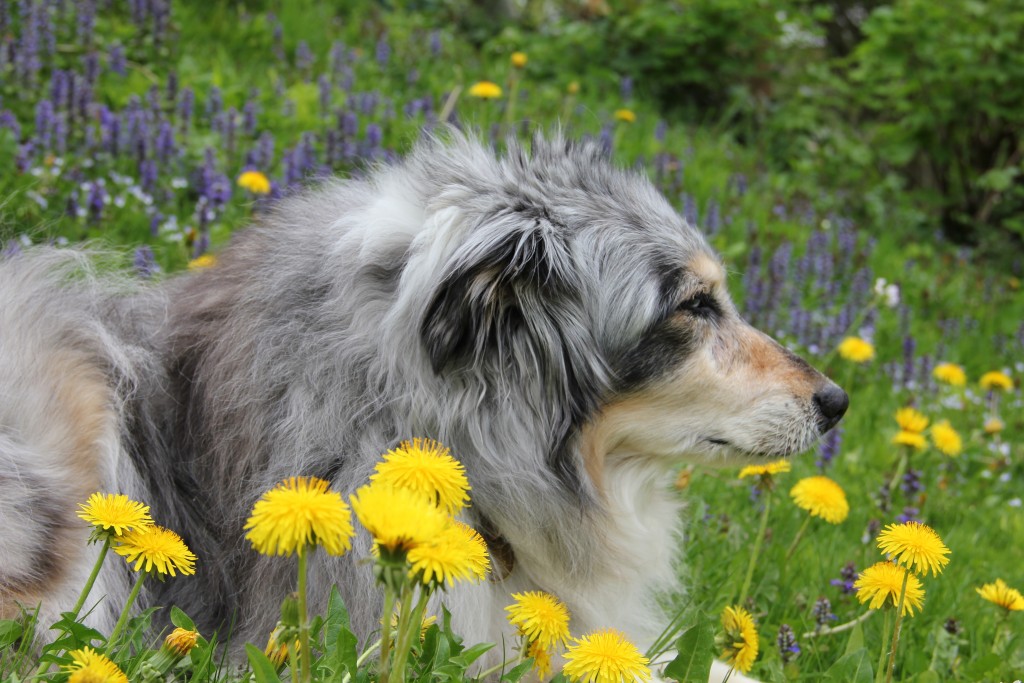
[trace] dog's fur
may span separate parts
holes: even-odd
[[[664,625],[654,598],[676,587],[675,550],[681,503],[670,487],[672,470],[682,461],[735,465],[791,455],[810,447],[845,411],[846,395],[814,369],[741,320],[727,295],[722,265],[703,240],[641,176],[613,169],[595,146],[554,138],[512,148],[501,158],[454,133],[447,141],[421,143],[404,161],[359,180],[334,182],[280,203],[222,250],[215,266],[142,289],[88,274],[88,258],[72,250],[40,250],[0,264],[0,613],[41,603],[44,622],[72,605],[96,554],[75,508],[93,491],[121,492],[150,504],[156,521],[179,532],[199,557],[196,576],[148,583],[141,604],[178,604],[206,630],[231,627],[236,641],[265,639],[294,580],[294,562],[260,556],[244,543],[242,526],[257,496],[295,473],[322,477],[347,494],[366,481],[381,453],[412,436],[436,437],[464,463],[473,489],[466,520],[482,532],[491,550],[495,577],[480,585],[458,585],[443,595],[457,630],[473,641],[501,642],[510,632],[503,611],[514,591],[540,589],[561,597],[572,612],[574,633],[614,626],[644,644]],[[360,635],[372,633],[381,602],[364,558],[369,540],[363,536],[348,557],[312,556],[311,593],[320,609],[332,583],[340,588]],[[92,595],[103,598],[89,619],[109,628],[132,580],[123,562],[108,561]]]

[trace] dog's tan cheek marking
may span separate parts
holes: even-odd
[[[762,381],[767,380],[771,383],[782,385],[795,396],[806,397],[813,395],[817,382],[816,373],[805,366],[797,363],[778,343],[751,328],[744,336],[741,352],[751,373]]]

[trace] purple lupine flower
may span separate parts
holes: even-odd
[[[339,81],[343,67],[346,61],[347,49],[343,42],[336,40],[331,45],[329,56],[329,64],[331,78],[336,83]]]
[[[391,50],[387,35],[386,33],[377,41],[375,53],[377,63],[382,67],[387,66],[390,58]]]
[[[430,33],[429,44],[432,55],[436,57],[441,55],[442,50],[442,44],[441,35],[438,30],[435,30]]]
[[[833,621],[837,619],[837,615],[833,614],[830,601],[822,595],[815,603],[812,609],[812,614],[815,620],[816,626],[816,630],[819,630],[827,625],[829,621]],[[854,564],[850,563],[846,566],[852,568]],[[854,572],[854,577],[851,582],[856,580],[856,575]]]
[[[159,168],[156,162],[152,159],[144,159],[140,161],[138,170],[141,188],[148,193],[152,193],[156,187],[159,179]]]
[[[344,136],[351,138],[357,136],[359,129],[359,121],[358,116],[353,112],[347,111],[338,116],[338,126]]]
[[[43,51],[48,57],[52,57],[56,52],[56,38],[53,24],[51,20],[48,3],[44,2],[38,5],[34,17],[37,33],[39,37],[39,42]]]
[[[258,124],[259,106],[257,99],[259,95],[258,89],[251,93],[250,98],[243,107],[242,114],[243,123],[242,124],[243,132],[246,136],[251,137],[255,135]]]
[[[713,199],[709,199],[706,209],[706,216],[704,228],[707,235],[712,236],[716,235],[721,225],[719,203]]]
[[[903,355],[902,382],[905,388],[913,388],[914,382],[914,369],[915,359],[914,355],[916,348],[916,342],[912,335],[908,334],[904,337],[903,344]]]
[[[901,488],[906,497],[910,498],[925,490],[925,487],[921,479],[922,471],[909,468],[902,477]]]
[[[605,125],[602,128],[599,138],[600,147],[603,153],[607,157],[612,156],[614,143],[613,141],[612,130],[610,126]]]
[[[69,196],[65,204],[65,208],[64,212],[66,216],[73,218],[78,218],[80,208],[79,206],[76,192],[72,192]]]
[[[260,167],[263,169],[269,169],[273,164],[275,153],[275,143],[273,135],[269,131],[265,131],[260,136],[257,147],[259,153]]]
[[[321,115],[325,117],[329,116],[332,96],[332,84],[330,78],[325,74],[321,74],[318,79],[319,103]]]
[[[272,27],[272,36],[273,52],[276,60],[282,63],[286,61],[283,37],[283,25],[277,19],[273,13],[269,13],[265,16],[267,21]]]
[[[199,235],[195,241],[191,258],[195,259],[203,255],[209,248],[210,241],[208,232],[204,230]]]
[[[177,73],[175,70],[171,70],[168,74],[165,90],[166,101],[173,106],[177,99],[179,87],[179,78]]]
[[[64,155],[67,151],[67,147],[68,125],[64,116],[58,115],[55,119],[53,129],[53,145],[54,149],[58,155]]]
[[[655,138],[658,142],[664,142],[667,132],[668,125],[664,119],[659,119],[654,132]]]
[[[34,19],[34,3],[28,3],[21,6],[20,10],[22,31],[18,45],[14,53],[15,70],[22,82],[26,84],[31,84],[35,83],[42,65],[39,56],[39,52],[37,23]]]
[[[175,154],[176,150],[176,145],[173,127],[169,121],[162,120],[157,135],[154,147],[154,151],[157,159],[163,164],[168,162]]]
[[[801,651],[794,632],[790,626],[786,624],[782,624],[779,629],[776,641],[783,664],[788,663],[793,660],[799,655]]]
[[[126,76],[127,72],[127,68],[125,54],[123,46],[119,44],[115,44],[110,50],[108,61],[108,67],[110,71],[120,76]]]
[[[90,51],[82,56],[83,71],[86,82],[91,85],[95,85],[99,77],[101,70],[101,63],[99,54],[95,51]]]
[[[237,124],[239,117],[239,113],[235,107],[230,107],[222,116],[221,130],[223,135],[224,145],[226,152],[230,158],[234,153],[237,133]]]
[[[629,76],[623,76],[620,81],[620,93],[623,100],[628,100],[632,98],[633,92],[633,78]]]
[[[87,205],[88,217],[91,222],[98,222],[102,217],[105,204],[109,202],[109,196],[105,190],[103,179],[89,183]]]
[[[35,113],[35,139],[37,146],[43,150],[47,150],[51,144],[52,135],[55,122],[55,117],[53,104],[47,99],[43,99],[37,103]]]
[[[688,193],[683,193],[683,214],[684,218],[689,225],[695,227],[698,225],[699,215],[696,202],[693,196]]]
[[[840,594],[851,594],[855,592],[854,584],[859,574],[853,561],[846,563],[840,571],[840,579],[831,579],[830,584],[840,589]],[[830,615],[830,604],[826,600],[824,604],[828,607]]]
[[[54,69],[51,77],[50,94],[50,98],[57,110],[71,108],[70,89],[70,75],[67,71],[60,69]]]
[[[212,122],[223,109],[223,97],[222,92],[218,86],[211,86],[207,96],[205,111],[207,119]]]
[[[143,279],[151,279],[154,274],[159,271],[159,267],[155,260],[152,249],[147,245],[142,245],[136,248],[133,261],[134,268],[137,275]]]
[[[887,512],[890,508],[892,500],[892,492],[888,481],[886,481],[881,486],[875,496],[875,501],[878,508],[883,512]],[[865,543],[870,542],[869,538]]]
[[[9,130],[14,141],[17,142],[21,140],[21,126],[13,112],[6,110],[0,111],[0,130]]]
[[[303,72],[305,77],[308,77],[308,71],[312,68],[314,61],[314,56],[305,40],[300,40],[296,46],[295,57],[295,61],[296,67],[299,71]]]
[[[0,4],[0,36],[7,35],[11,25],[11,20],[9,12],[9,3],[4,2]]]
[[[906,523],[912,521],[917,521],[920,511],[917,507],[907,506],[903,508],[902,513],[896,517],[897,522],[902,523]]]
[[[154,209],[151,214],[149,227],[151,237],[158,237],[160,226],[163,220],[163,214],[158,210]]]
[[[819,457],[816,462],[817,467],[823,472],[830,466],[834,458],[838,454],[844,429],[840,426],[837,426],[828,432],[824,437],[819,447]]]
[[[182,131],[187,130],[191,125],[195,99],[194,92],[191,87],[185,87],[182,92],[178,109],[178,113],[181,124]]]
[[[171,16],[171,4],[169,0],[152,0],[152,37],[154,42],[157,46],[161,46],[167,42],[167,37]]]

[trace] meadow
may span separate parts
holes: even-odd
[[[626,73],[568,73],[514,31],[477,43],[430,11],[397,11],[371,2],[341,14],[329,3],[283,2],[270,7],[220,2],[23,0],[0,6],[0,244],[6,259],[35,244],[97,244],[124,257],[112,266],[151,280],[189,268],[215,267],[216,252],[254,216],[303,185],[331,175],[358,176],[371,164],[399,159],[421,135],[449,123],[477,130],[498,149],[507,134],[525,135],[560,125],[569,135],[597,139],[616,162],[645,173],[722,255],[731,273],[730,288],[744,315],[840,383],[850,393],[850,411],[817,451],[793,458],[792,471],[764,474],[686,466],[673,484],[688,501],[682,572],[690,592],[665,598],[674,619],[661,644],[681,656],[667,674],[679,680],[705,680],[711,656],[723,657],[721,613],[737,603],[753,616],[760,644],[749,675],[765,680],[881,680],[894,606],[869,611],[853,586],[862,572],[885,559],[875,541],[890,524],[918,521],[935,530],[950,551],[941,572],[922,575],[923,605],[903,620],[893,679],[907,681],[1011,681],[1024,677],[1024,597],[1001,608],[978,593],[997,579],[1024,591],[1024,297],[1021,293],[1021,254],[992,255],[948,240],[940,229],[906,230],[897,221],[919,209],[908,198],[904,212],[856,211],[857,189],[782,170],[765,157],[773,152],[727,122],[685,119],[660,106]],[[201,634],[179,652],[145,630],[152,613],[128,614],[119,640],[91,630],[68,614],[41,658],[29,651],[33,620],[0,621],[0,679],[13,683],[31,678],[82,681],[88,667],[70,655],[88,646],[104,652],[132,680],[156,680],[379,680],[384,646],[353,642],[342,606],[333,599],[328,614],[311,616],[281,638],[315,644],[278,657],[261,642],[249,648],[249,669],[237,669],[222,658],[218,634]],[[405,610],[394,643],[410,652],[409,666],[395,664],[392,679],[461,680],[480,674],[472,665],[481,652],[464,648],[442,619],[413,639],[421,615]],[[824,475],[841,487],[849,511],[828,521],[793,503],[794,485]],[[516,681],[539,661],[533,652],[504,676]],[[190,617],[167,606],[177,627],[191,629]],[[395,578],[395,595],[414,590]]]

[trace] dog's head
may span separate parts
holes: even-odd
[[[420,326],[421,339],[435,371],[463,382],[489,383],[489,393],[515,395],[515,387],[530,386],[532,408],[548,421],[555,453],[570,443],[594,471],[611,455],[738,464],[786,456],[805,450],[840,420],[847,407],[847,396],[837,385],[741,318],[727,293],[725,268],[697,230],[686,223],[644,177],[613,168],[595,145],[536,139],[529,151],[514,146],[501,161],[466,141],[419,157],[436,179],[440,207],[458,206],[461,218],[455,244],[443,259]]]

